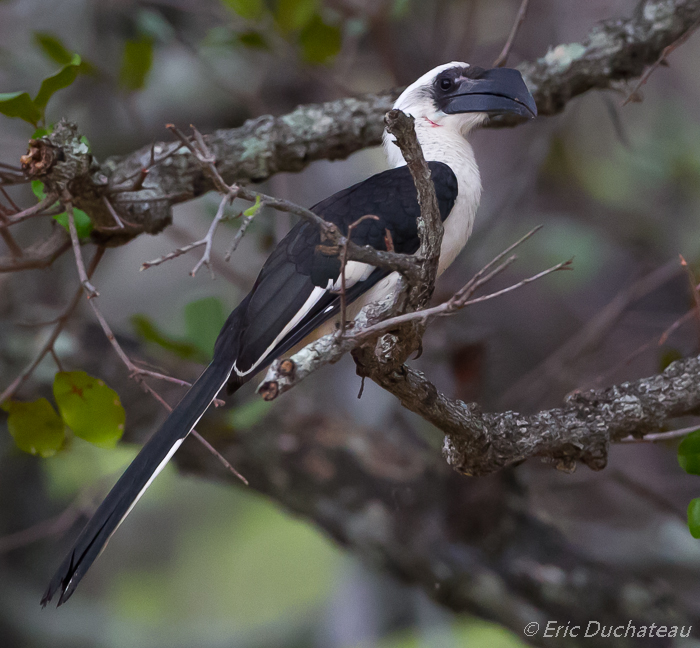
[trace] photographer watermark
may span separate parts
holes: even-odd
[[[569,622],[565,624],[554,621],[549,621],[542,627],[540,623],[534,621],[527,624],[523,631],[526,637],[540,636],[544,638],[564,638],[569,637],[576,638],[580,637],[587,638],[597,637],[601,638],[657,637],[661,638],[670,637],[680,637],[685,638],[689,637],[693,626],[662,625],[654,623],[645,626],[631,620],[625,625],[606,625],[592,619],[584,625],[573,625]]]

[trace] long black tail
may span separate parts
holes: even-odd
[[[209,365],[168,417],[161,427],[148,441],[109,493],[87,524],[51,581],[41,601],[43,607],[61,590],[58,607],[67,601],[86,572],[105,547],[111,536],[125,518],[153,480],[166,464],[199,420],[226,382],[231,371],[232,362],[228,358],[215,360]]]

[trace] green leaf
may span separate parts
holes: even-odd
[[[689,474],[700,475],[700,430],[696,430],[683,438],[678,448],[678,460],[681,467]]]
[[[73,211],[77,234],[80,239],[87,238],[90,234],[93,228],[93,225],[91,220],[87,213],[80,209],[74,208]],[[63,212],[54,216],[53,218],[70,233],[67,213]]]
[[[51,97],[59,90],[69,86],[75,81],[78,73],[78,67],[81,63],[81,59],[79,55],[73,54],[71,61],[55,74],[43,80],[39,91],[34,100],[34,104],[42,111],[42,117],[46,106]]]
[[[264,10],[263,0],[222,0],[223,4],[237,14],[244,18],[251,20],[258,20],[263,16]]]
[[[204,357],[195,345],[190,342],[181,340],[171,337],[159,330],[156,326],[150,319],[143,315],[133,315],[131,321],[137,334],[142,339],[154,343],[186,360],[200,359],[205,362],[209,359]]]
[[[53,455],[62,447],[65,437],[65,426],[63,422],[47,399],[41,398],[32,402],[7,401],[0,406],[9,414],[7,423],[9,431],[19,449],[32,454],[38,454],[42,457],[48,457]]]
[[[63,420],[73,431],[75,435],[100,447],[114,447],[124,432],[125,413],[118,395],[101,380],[93,377],[82,371],[56,373],[53,387],[54,397]]]
[[[9,117],[20,118],[36,127],[39,121],[42,119],[43,113],[35,104],[28,93],[19,91],[12,93],[0,93],[0,113]]]
[[[338,54],[341,48],[342,42],[342,33],[339,27],[325,24],[319,15],[315,15],[302,31],[299,38],[299,42],[301,46],[303,59],[308,62],[318,64],[328,62]]]
[[[46,196],[45,188],[43,182],[39,180],[32,180],[31,185],[32,191],[39,200],[43,200]]]
[[[258,49],[269,50],[270,46],[264,36],[258,32],[254,31],[248,31],[238,35],[238,42],[245,47],[252,49]]]
[[[218,298],[210,297],[187,304],[184,311],[186,330],[186,339],[209,358],[211,357],[217,337],[226,320],[226,313],[222,303]]]
[[[270,401],[266,401],[261,398],[255,398],[245,403],[230,410],[228,418],[230,424],[236,431],[244,430],[252,427],[261,421],[267,414],[274,403]]]
[[[250,207],[243,211],[243,216],[248,217],[255,216],[261,207],[261,200],[260,195],[256,195],[255,203]]]
[[[46,57],[60,65],[67,65],[72,64],[74,53],[67,48],[65,46],[59,38],[48,32],[34,32],[34,40]],[[82,74],[96,74],[97,70],[94,65],[83,59],[77,67],[77,71]]]
[[[687,515],[688,527],[692,536],[697,539],[700,539],[700,498],[695,498],[688,504]]]
[[[143,89],[146,83],[147,77],[151,69],[153,60],[153,41],[148,37],[142,37],[137,40],[132,39],[125,42],[119,77],[120,86],[127,91],[135,91]]]
[[[278,0],[274,18],[282,32],[288,32],[302,29],[312,20],[316,12],[318,0]]]
[[[60,39],[50,33],[42,32],[34,32],[34,41],[49,59],[63,66],[72,62],[73,53],[64,46]]]

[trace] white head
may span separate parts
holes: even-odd
[[[535,104],[518,70],[506,68],[496,68],[488,70],[461,62],[451,62],[439,66],[426,73],[404,90],[393,107],[414,116],[416,131],[421,145],[433,148],[440,139],[446,141],[456,136],[464,137],[474,128],[486,122],[490,116],[509,113],[525,118],[533,118],[537,113]],[[384,145],[390,160],[397,156],[393,138],[384,132]]]

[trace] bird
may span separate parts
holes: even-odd
[[[340,311],[341,263],[338,257],[324,253],[318,226],[302,220],[283,237],[267,259],[249,293],[229,315],[215,344],[212,361],[144,446],[88,521],[49,584],[40,604],[45,607],[59,591],[58,606],[66,602],[114,533],[223,388],[232,393],[266,367],[312,335],[318,336],[336,329]],[[472,229],[481,193],[480,174],[467,135],[494,116],[509,114],[524,120],[536,117],[537,107],[519,71],[507,67],[487,69],[461,62],[449,62],[425,73],[401,93],[393,106],[414,118],[414,127],[433,180],[444,231],[438,267],[438,276],[449,266],[466,243]],[[416,222],[420,213],[415,185],[394,138],[386,131],[382,140],[389,168],[312,206],[310,210],[337,226],[343,234],[364,215],[373,214],[377,219],[366,219],[353,228],[350,239],[356,243],[385,251],[388,239],[397,253],[413,254],[420,248]],[[346,316],[350,319],[365,305],[391,293],[399,273],[350,260],[345,266]]]

